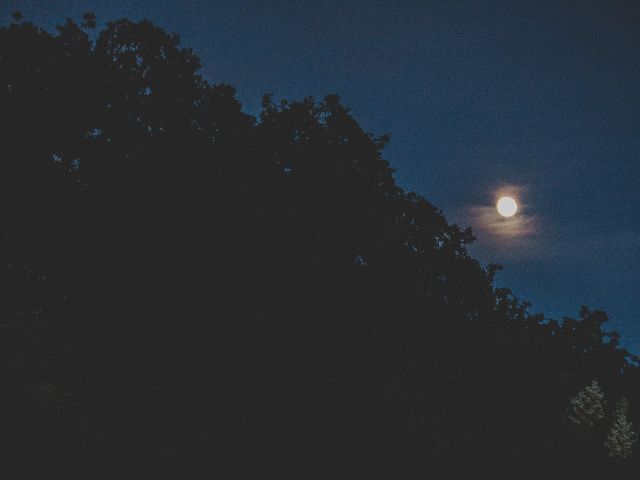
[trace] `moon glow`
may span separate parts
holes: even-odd
[[[504,196],[499,199],[496,206],[498,213],[504,217],[512,217],[518,211],[518,206],[516,202],[513,198],[508,196]]]

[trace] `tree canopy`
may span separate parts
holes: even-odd
[[[116,20],[95,32],[96,18],[88,13],[80,24],[69,19],[52,34],[15,14],[13,23],[0,28],[0,125],[3,153],[0,163],[0,247],[2,374],[0,386],[3,447],[19,458],[70,458],[75,464],[123,466],[132,462],[150,471],[172,466],[221,474],[226,478],[630,478],[640,465],[633,420],[640,418],[640,374],[631,356],[618,346],[618,334],[605,331],[606,313],[582,307],[577,319],[549,320],[493,282],[498,266],[483,266],[467,252],[473,232],[448,223],[442,212],[421,196],[398,187],[382,151],[389,138],[366,133],[336,96],[277,102],[267,94],[259,117],[244,114],[231,85],[212,85],[199,76],[200,59],[174,36],[146,21]]]

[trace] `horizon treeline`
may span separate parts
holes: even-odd
[[[382,151],[389,138],[365,133],[336,96],[276,102],[267,94],[258,117],[244,113],[231,85],[212,85],[199,76],[200,60],[179,39],[146,21],[116,20],[98,31],[93,14],[63,23],[53,34],[25,20],[16,11],[13,22],[0,28],[0,125],[2,152],[0,167],[0,306],[2,451],[9,458],[48,469],[57,461],[95,473],[135,465],[148,475],[173,468],[187,479],[199,471],[239,479],[286,478],[473,479],[638,478],[640,455],[637,436],[640,413],[640,371],[632,355],[618,346],[619,334],[605,330],[606,313],[582,307],[577,319],[549,320],[492,282],[499,266],[483,266],[467,252],[473,232],[448,223],[442,212],[421,196],[398,187]]]

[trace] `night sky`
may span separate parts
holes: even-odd
[[[262,94],[271,92],[277,100],[338,93],[363,127],[374,134],[390,133],[392,139],[385,156],[397,170],[396,179],[403,188],[416,191],[443,210],[450,221],[474,227],[479,240],[471,251],[482,261],[504,264],[496,284],[511,287],[517,297],[533,302],[532,310],[557,318],[577,315],[581,303],[608,311],[612,328],[621,332],[623,345],[640,354],[640,2],[490,1],[295,1],[110,1],[2,1],[0,8],[1,21],[8,24],[12,10],[21,10],[27,20],[49,28],[69,17],[77,19],[86,11],[96,12],[99,26],[116,18],[147,19],[176,34],[202,58],[204,77],[211,82],[233,84],[247,112],[258,113]],[[524,227],[503,233],[491,227],[496,193],[512,191],[523,205],[517,221]]]

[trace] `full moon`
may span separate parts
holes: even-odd
[[[512,217],[517,212],[518,206],[516,202],[513,198],[508,196],[504,196],[499,199],[497,203],[497,209],[498,213],[504,217]]]

